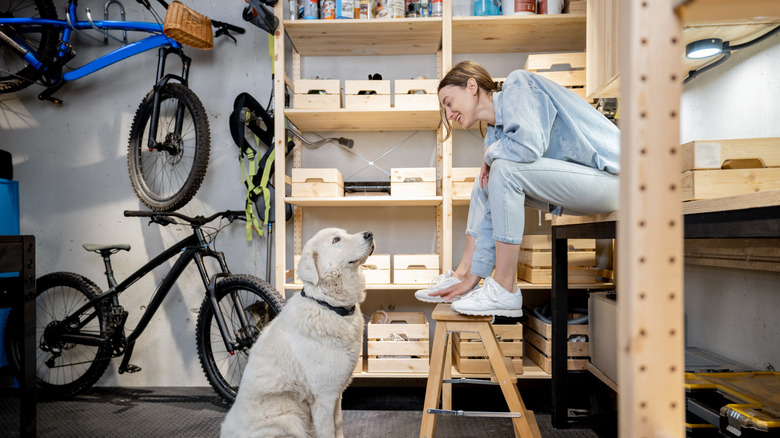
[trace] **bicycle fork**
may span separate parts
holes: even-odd
[[[161,142],[157,142],[157,136],[159,121],[162,90],[169,81],[173,79],[178,81],[185,86],[188,86],[188,76],[191,63],[191,58],[185,55],[181,49],[174,48],[170,46],[164,46],[159,48],[158,53],[158,64],[154,89],[154,93],[152,113],[150,124],[148,143],[149,151],[155,150],[168,152],[170,155],[175,156],[180,152],[179,143],[175,140],[181,137],[184,114],[185,110],[183,102],[178,102],[177,107],[174,134],[175,138],[165,138]],[[165,74],[166,57],[172,53],[178,54],[182,62],[182,72],[180,76],[169,74]]]

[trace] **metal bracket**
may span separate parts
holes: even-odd
[[[496,412],[474,411],[453,410],[435,409],[428,409],[427,412],[431,414],[438,415],[462,417],[484,417],[507,418],[518,418],[522,416],[522,414],[518,412]]]

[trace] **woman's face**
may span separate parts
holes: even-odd
[[[456,85],[448,85],[439,90],[438,95],[441,104],[444,109],[447,120],[455,120],[465,129],[469,129],[477,120],[475,119],[477,102],[476,93],[472,91],[472,87],[468,86],[464,88]]]

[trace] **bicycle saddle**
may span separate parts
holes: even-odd
[[[100,252],[105,250],[109,250],[113,252],[118,252],[116,251],[122,250],[129,251],[132,247],[128,244],[111,244],[107,245],[91,244],[82,244],[83,248],[88,251],[95,252]]]

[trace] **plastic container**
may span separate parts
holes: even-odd
[[[501,15],[500,0],[474,0],[473,16],[484,16]]]
[[[563,7],[563,0],[539,0],[538,9],[538,14],[561,14]]]
[[[303,7],[303,19],[319,19],[319,5],[317,0],[304,0]]]
[[[358,2],[357,0],[336,0],[335,5],[335,18],[340,19],[355,19],[355,7]]]
[[[537,7],[536,0],[503,0],[502,7],[502,14],[506,16],[507,15],[532,15],[537,13]]]

